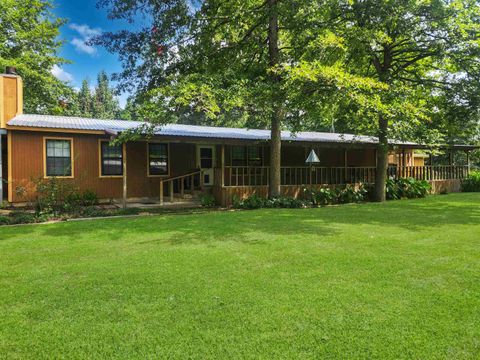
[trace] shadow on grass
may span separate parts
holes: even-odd
[[[39,236],[63,238],[73,241],[88,238],[102,238],[109,241],[131,238],[139,243],[157,242],[175,245],[226,241],[245,242],[251,244],[261,244],[269,235],[296,236],[320,235],[325,236],[333,235],[339,232],[338,225],[368,225],[398,227],[405,231],[413,231],[445,225],[480,225],[480,194],[455,194],[446,196],[433,196],[426,199],[393,201],[382,204],[359,204],[330,207],[318,209],[267,209],[252,211],[217,212],[189,215],[167,215],[137,218],[96,220],[27,227],[0,229],[0,239],[16,238],[25,236],[25,240]]]

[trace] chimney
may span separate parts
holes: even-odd
[[[6,128],[7,122],[19,114],[23,114],[23,82],[21,77],[16,74],[16,69],[13,67],[7,67],[5,70],[5,74],[0,74],[0,128]]]

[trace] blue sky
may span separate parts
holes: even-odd
[[[132,25],[122,21],[107,19],[107,14],[105,10],[96,8],[96,0],[54,0],[55,7],[53,11],[55,15],[67,19],[67,23],[61,29],[61,39],[64,40],[64,45],[59,55],[73,62],[53,69],[54,76],[62,80],[67,81],[75,87],[80,87],[82,80],[88,77],[92,86],[95,83],[98,72],[104,70],[109,74],[117,72],[121,69],[121,65],[116,55],[112,55],[100,47],[91,47],[86,45],[87,38],[105,31],[113,31],[128,27]],[[123,106],[128,95],[124,93],[120,99],[121,105]]]

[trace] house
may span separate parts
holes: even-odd
[[[16,205],[36,198],[35,180],[55,177],[73,183],[81,189],[94,191],[100,199],[123,201],[154,201],[164,203],[191,196],[200,191],[209,192],[214,195],[219,203],[226,205],[231,203],[233,196],[246,196],[253,193],[268,194],[269,174],[269,130],[210,127],[173,124],[156,128],[153,136],[110,147],[111,137],[137,127],[143,123],[129,121],[88,119],[84,118],[23,114],[23,90],[22,79],[13,73],[0,75],[0,100],[1,180],[0,196]],[[377,138],[334,133],[302,132],[293,134],[285,130],[282,134],[281,174],[282,194],[298,196],[306,186],[333,186],[375,181],[375,173]],[[410,176],[431,181],[435,189],[459,190],[459,181],[469,172],[469,165],[425,166],[424,155],[417,153],[417,149],[427,149],[424,145],[404,142],[391,142],[389,177]],[[304,161],[313,148],[321,162],[310,168]],[[449,149],[468,152],[475,147],[458,145]]]

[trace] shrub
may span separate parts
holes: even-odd
[[[258,196],[257,194],[254,194],[242,200],[237,199],[236,201],[234,198],[234,205],[239,208],[248,209],[256,209],[260,208],[265,207],[266,199]]]
[[[275,197],[277,198],[266,199],[264,205],[264,207],[273,208],[300,208],[304,207],[310,203],[311,202],[299,199],[298,199],[291,197]]]
[[[200,202],[201,206],[206,207],[212,207],[216,206],[216,201],[213,195],[209,194],[204,194],[200,196]]]
[[[304,192],[306,195],[305,197],[311,201],[312,205],[317,206],[322,206],[334,204],[339,204],[361,202],[367,199],[368,192],[366,188],[362,186],[357,190],[352,185],[348,185],[343,188],[332,189],[328,188],[322,188],[318,190],[313,190],[305,189]]]
[[[90,190],[85,190],[81,195],[81,205],[84,206],[93,206],[98,205],[98,197],[96,193],[94,191]]]
[[[260,197],[256,193],[244,199],[240,199],[237,197],[233,197],[233,205],[235,208],[246,209],[273,208],[301,208],[306,206],[310,204],[310,201],[300,199],[296,199],[292,197],[277,197],[268,199]]]
[[[52,176],[51,178],[34,180],[36,186],[37,196],[35,207],[37,214],[47,214],[55,216],[62,214],[70,214],[79,212],[81,207],[87,206],[93,206],[98,204],[98,199],[97,195],[94,191],[86,190],[82,194],[72,181],[66,181]]]
[[[335,203],[337,199],[337,195],[335,191],[328,188],[322,188],[317,190],[304,189],[305,197],[306,199],[310,199],[311,203],[315,206],[322,206],[331,204]]]
[[[343,189],[338,189],[336,190],[337,196],[337,202],[340,203],[355,203],[364,201],[366,196],[366,190],[362,187],[360,187],[357,191],[352,185],[348,185]]]
[[[35,181],[37,196],[35,207],[38,214],[49,214],[56,215],[71,210],[78,200],[78,198],[76,194],[78,191],[72,182],[54,177],[46,179],[40,179]]]
[[[475,170],[477,171],[473,171],[462,181],[461,186],[461,190],[464,192],[480,192],[480,170]]]
[[[10,220],[9,224],[11,225],[18,224],[24,224],[35,223],[41,221],[35,214],[25,212],[21,211],[16,211],[10,215]]]
[[[403,198],[422,198],[426,196],[431,189],[431,185],[425,180],[417,180],[413,178],[402,178],[398,179],[388,179],[386,183],[386,196],[387,200],[397,200]]]

